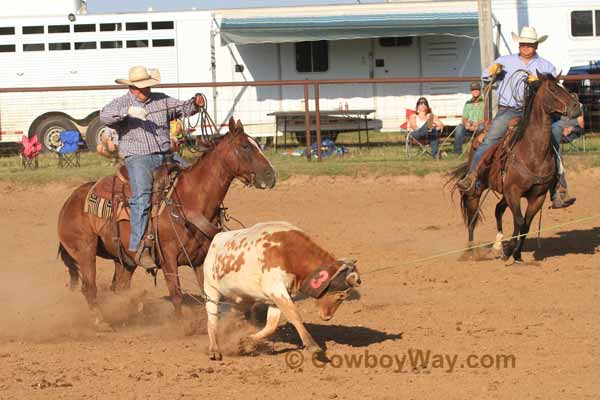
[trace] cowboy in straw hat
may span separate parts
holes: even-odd
[[[153,180],[152,172],[162,164],[172,158],[170,144],[169,121],[198,113],[201,108],[205,107],[203,96],[197,95],[192,99],[181,101],[161,93],[152,92],[150,88],[160,83],[160,74],[158,70],[150,70],[143,66],[132,66],[129,71],[128,79],[117,79],[116,83],[128,85],[128,92],[107,104],[100,112],[100,120],[109,127],[119,131],[119,156],[123,158],[129,174],[132,194],[129,201],[131,232],[128,251],[132,253],[137,264],[146,268],[155,268],[155,262],[147,250],[153,245],[151,235],[144,236],[148,222]]]
[[[526,74],[532,79],[536,79],[538,72],[556,75],[556,68],[551,62],[541,57],[537,53],[538,44],[544,42],[547,38],[547,34],[539,37],[534,27],[523,27],[520,34],[512,33],[513,40],[519,44],[519,53],[499,57],[482,75],[483,82],[488,82],[493,78],[500,83],[497,90],[498,96],[498,110],[483,141],[476,151],[467,174],[457,185],[461,191],[472,192],[477,188],[477,165],[485,152],[505,136],[510,119],[522,116],[522,106],[521,101],[524,97],[525,86],[515,83]],[[572,205],[576,199],[570,197],[564,192],[553,190],[552,197],[552,208],[563,208]]]

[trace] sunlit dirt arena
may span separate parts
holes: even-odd
[[[224,356],[222,362],[208,361],[205,309],[188,296],[183,321],[175,321],[161,275],[156,288],[148,274],[137,270],[130,294],[116,295],[109,290],[113,268],[110,262],[98,261],[99,303],[116,331],[109,333],[95,332],[82,293],[68,291],[68,274],[57,257],[56,221],[59,209],[74,186],[25,187],[0,183],[2,272],[0,286],[0,399],[82,399],[111,398],[134,399],[196,398],[290,399],[294,398],[453,399],[567,399],[595,399],[600,391],[600,316],[595,307],[600,303],[600,209],[598,205],[600,169],[571,174],[571,190],[578,198],[575,207],[556,211],[543,209],[543,229],[572,222],[527,240],[523,265],[507,266],[484,248],[478,261],[453,251],[466,246],[466,233],[457,205],[443,189],[444,177],[292,178],[267,192],[234,185],[225,201],[231,214],[249,226],[259,221],[286,220],[306,230],[318,243],[340,257],[357,259],[363,283],[357,294],[344,303],[330,322],[320,321],[312,299],[299,303],[308,330],[326,350],[329,364],[296,351],[300,341],[290,324],[281,325],[273,339],[251,347],[241,339],[259,329],[228,312],[220,333]],[[490,194],[482,212],[487,218],[475,233],[479,244],[495,238],[493,209],[496,199]],[[190,269],[181,267],[183,289],[193,294],[199,293]],[[506,212],[505,233],[512,232],[511,214]],[[414,261],[447,251],[451,254],[421,262]]]

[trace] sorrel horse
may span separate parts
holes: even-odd
[[[461,193],[461,209],[465,223],[468,228],[469,244],[473,244],[475,227],[478,221],[481,196],[486,188],[502,194],[502,198],[496,205],[495,212],[497,231],[495,248],[503,250],[503,257],[506,261],[512,256],[515,262],[521,262],[521,251],[532,221],[544,203],[547,193],[556,183],[556,168],[551,139],[551,113],[559,113],[573,118],[579,114],[578,104],[551,74],[538,74],[538,80],[531,83],[525,82],[525,96],[523,104],[523,115],[518,123],[515,133],[509,140],[503,162],[493,158],[494,152],[501,150],[496,147],[490,148],[481,161],[489,160],[490,164],[479,175],[480,187],[475,193]],[[504,242],[502,218],[507,206],[512,210],[514,226],[512,238]],[[469,161],[450,173],[452,183],[462,179],[466,174],[475,150],[472,144]],[[523,197],[527,199],[527,208],[523,217],[520,201]],[[502,140],[497,146],[502,146]]]
[[[229,132],[211,143],[209,148],[190,166],[180,172],[171,197],[178,210],[177,214],[187,220],[199,216],[205,221],[216,222],[221,204],[233,180],[237,178],[247,185],[252,185],[260,189],[272,188],[276,182],[276,172],[255,141],[244,133],[243,126],[239,120],[235,123],[232,117],[229,122]],[[104,321],[97,302],[96,271],[96,257],[114,260],[115,266],[112,290],[128,290],[135,268],[121,264],[117,245],[113,239],[115,230],[111,222],[83,211],[86,197],[94,182],[89,182],[77,188],[66,201],[60,212],[58,222],[59,252],[70,274],[71,290],[78,286],[80,274],[82,282],[82,291],[95,318],[95,324],[100,328],[110,328]],[[176,316],[181,316],[182,294],[177,273],[179,265],[188,265],[193,268],[201,288],[203,284],[202,265],[210,243],[210,238],[187,223],[173,223],[173,211],[166,210],[157,216],[157,230],[160,246],[161,266],[175,311]],[[120,221],[121,240],[127,250],[130,233],[129,221]]]

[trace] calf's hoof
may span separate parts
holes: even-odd
[[[221,361],[222,359],[222,354],[218,351],[209,351],[209,359],[213,361]]]

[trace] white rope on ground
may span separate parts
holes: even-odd
[[[443,257],[454,254],[461,253],[466,251],[488,246],[492,245],[496,242],[494,241],[454,250],[452,250],[415,260],[409,261],[398,265],[371,270],[360,273],[363,275],[386,270],[398,268],[427,261],[434,259]],[[546,228],[531,232],[531,231],[526,234],[519,234],[502,240],[506,241],[532,234],[551,231],[561,227],[572,225],[583,222],[595,219],[600,217],[600,213],[594,215],[577,219],[563,223],[551,226]]]

